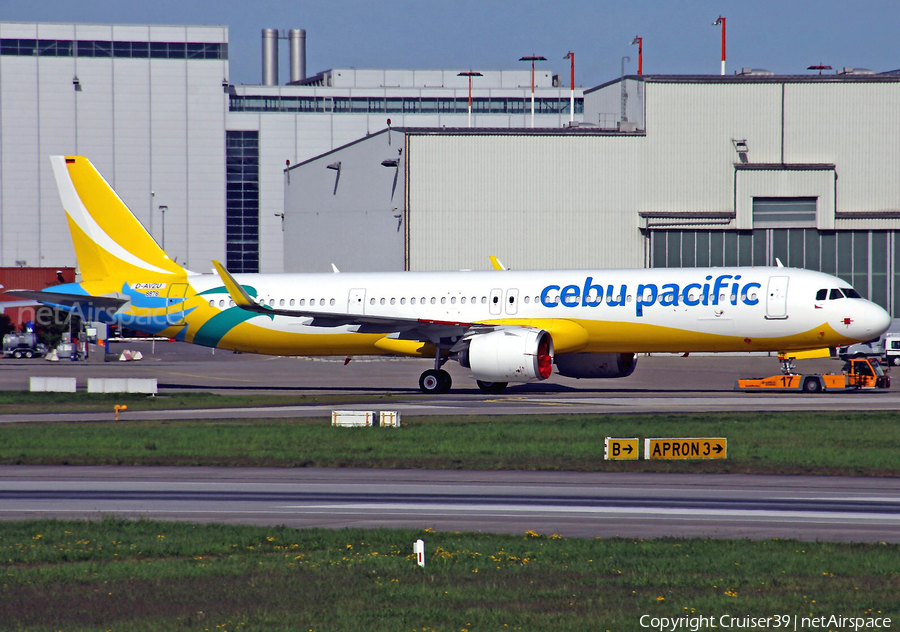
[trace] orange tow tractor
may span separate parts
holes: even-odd
[[[781,358],[783,374],[762,378],[738,379],[734,390],[748,391],[767,390],[791,390],[812,393],[831,391],[863,390],[886,389],[890,387],[890,378],[876,358],[853,358],[846,362],[841,374],[799,374],[794,372],[795,367],[791,358]]]

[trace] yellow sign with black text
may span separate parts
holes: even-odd
[[[605,442],[604,458],[607,460],[637,460],[639,451],[639,438],[616,438],[606,437]]]
[[[644,443],[644,460],[697,459],[725,459],[727,454],[727,438],[645,438]]]

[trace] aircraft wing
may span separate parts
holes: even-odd
[[[332,327],[347,325],[359,325],[359,333],[403,333],[403,338],[431,340],[448,337],[458,337],[473,329],[481,329],[479,325],[465,322],[445,321],[356,314],[279,308],[257,303],[223,266],[220,262],[213,260],[213,264],[232,300],[237,307],[263,315],[295,317],[312,319],[311,326]]]
[[[40,303],[70,307],[90,307],[100,309],[110,309],[115,310],[128,302],[128,300],[109,296],[94,296],[55,292],[13,289],[5,291],[4,294],[30,299]]]

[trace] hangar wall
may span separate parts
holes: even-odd
[[[55,154],[86,154],[156,239],[184,264],[205,269],[211,258],[220,258],[224,250],[224,221],[225,169],[222,137],[227,105],[221,82],[227,74],[227,27],[194,27],[1,23],[0,92],[0,264],[11,266],[62,266],[74,264],[74,254],[48,158]],[[89,55],[83,53],[83,46],[90,45]],[[191,56],[194,49],[201,50],[199,57]]]

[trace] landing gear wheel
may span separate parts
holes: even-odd
[[[480,390],[485,393],[494,394],[501,393],[508,385],[508,383],[502,382],[487,382],[479,380],[476,380],[476,383]]]
[[[821,388],[821,384],[818,379],[812,378],[807,378],[803,383],[802,387],[804,392],[811,393],[816,393],[820,392]]]
[[[419,379],[419,387],[422,392],[428,394],[441,394],[446,393],[450,390],[452,383],[452,379],[449,373],[443,370],[427,370],[422,373]]]

